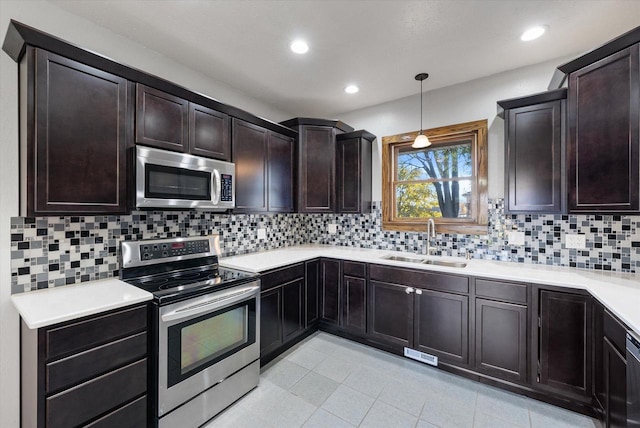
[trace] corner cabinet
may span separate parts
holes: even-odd
[[[639,56],[640,44],[636,44],[570,73],[568,91],[568,172],[569,212],[640,213],[640,63]]]
[[[127,149],[132,138],[133,91],[132,84],[125,79],[41,49],[28,46],[20,63],[21,150],[22,172],[22,214],[28,216],[102,213],[121,214],[128,212],[127,184]]]
[[[562,213],[565,209],[565,190],[566,186],[564,177],[565,125],[564,127],[566,88],[525,97],[497,102],[504,109],[505,129],[505,211],[509,213]]]
[[[262,127],[234,118],[232,122],[232,143],[233,157],[236,167],[236,205],[235,212],[295,212],[295,156],[296,152],[295,139],[266,129]]]
[[[334,128],[325,126],[301,126],[299,131],[300,147],[299,164],[300,172],[299,181],[300,185],[298,195],[299,201],[299,212],[308,213],[330,213],[335,212],[335,140],[336,132]]]
[[[142,305],[117,310],[34,330],[30,329],[22,321],[21,340],[22,353],[21,376],[22,408],[22,426],[38,428],[64,428],[73,426],[137,428],[147,426],[147,305]]]

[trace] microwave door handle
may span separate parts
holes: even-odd
[[[216,169],[214,169],[211,177],[212,183],[211,182],[212,194],[212,201],[213,205],[218,206],[221,192],[221,180],[219,171]]]
[[[258,286],[251,286],[238,291],[231,291],[221,296],[212,298],[211,300],[195,304],[182,307],[161,316],[162,321],[165,322],[192,318],[195,316],[206,313],[211,312],[236,303],[253,298],[259,293],[260,287]]]

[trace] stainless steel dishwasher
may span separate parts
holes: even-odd
[[[640,428],[640,340],[628,331],[626,339],[627,384],[627,428]]]

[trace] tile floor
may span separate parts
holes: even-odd
[[[448,427],[479,428],[592,428],[596,426],[591,418],[556,407],[452,375],[411,360],[390,354],[325,333],[316,333],[291,349],[263,368],[259,386],[208,424],[206,428],[232,427],[237,428],[285,428],[289,427],[322,428],[374,427],[389,428],[413,427],[418,428]]]

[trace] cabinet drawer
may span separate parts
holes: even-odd
[[[129,362],[141,359],[147,355],[147,333],[143,332],[136,335],[115,341],[57,361],[46,365],[45,393],[56,391],[117,368]]]
[[[45,339],[46,347],[45,358],[50,359],[80,351],[135,333],[145,330],[147,325],[147,312],[146,305],[127,309],[110,314],[91,318],[83,321],[65,325],[45,331]]]
[[[344,261],[343,264],[343,274],[346,275],[355,277],[366,278],[366,264],[364,263]]]
[[[114,427],[121,428],[138,428],[147,426],[147,397],[146,395],[122,407],[87,425],[86,428],[110,428]]]
[[[132,399],[146,392],[147,368],[147,361],[144,359],[114,371],[50,397],[46,399],[46,427],[51,428],[66,428],[79,425],[97,416],[107,412]]]
[[[377,265],[370,265],[370,279],[380,281],[433,290],[466,294],[469,290],[468,281],[467,277],[436,273],[425,271],[421,271]]]
[[[292,281],[299,278],[303,278],[305,275],[304,263],[294,265],[271,271],[261,275],[261,290],[265,291],[276,286]]]
[[[609,340],[617,349],[622,355],[625,355],[626,349],[626,334],[627,328],[614,317],[610,312],[605,309],[604,314],[603,327],[605,335]]]
[[[528,286],[526,284],[522,284],[480,279],[475,279],[475,288],[476,296],[489,298],[501,301],[523,304],[527,305],[527,290]]]

